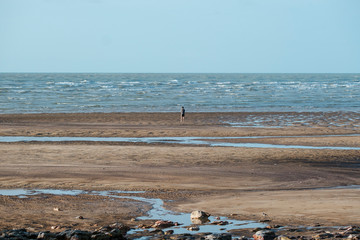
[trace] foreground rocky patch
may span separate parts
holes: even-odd
[[[128,234],[131,229],[130,227],[120,223],[116,223],[102,227],[94,231],[86,231],[74,229],[70,229],[60,232],[52,232],[48,231],[32,232],[26,229],[0,230],[0,240],[6,240],[10,239],[15,240],[39,239],[44,240],[113,240],[117,239],[121,240],[130,239],[163,239],[214,240],[228,240],[235,239],[244,240],[251,239],[250,237],[242,236],[234,236],[229,233],[215,233],[175,234],[170,230],[166,231],[164,225],[155,225],[160,221],[158,221],[151,230],[147,229]],[[252,236],[254,240],[283,240],[298,239],[309,240],[332,239],[350,239],[355,240],[360,239],[360,227],[355,226],[337,228],[333,232],[322,230],[318,230],[315,235],[305,236],[301,235],[293,236],[284,235],[284,231],[280,232],[275,229],[253,229],[254,234]],[[300,228],[298,229],[289,229],[288,233],[296,231],[303,232]]]

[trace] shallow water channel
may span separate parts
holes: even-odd
[[[148,211],[146,216],[137,217],[140,220],[165,220],[179,223],[181,225],[168,228],[165,230],[173,230],[174,234],[195,233],[187,229],[187,227],[196,225],[200,228],[196,233],[206,232],[217,233],[225,233],[231,230],[235,229],[258,228],[258,227],[262,228],[266,226],[266,224],[252,221],[244,221],[229,219],[225,217],[217,217],[211,216],[208,218],[209,222],[196,222],[190,218],[190,213],[186,213],[176,212],[168,210],[163,207],[164,202],[160,199],[154,198],[148,198],[137,196],[136,195],[143,193],[142,191],[93,191],[71,190],[47,189],[34,189],[30,190],[24,189],[0,189],[0,195],[12,196],[16,196],[20,198],[26,198],[29,196],[44,194],[59,195],[71,195],[88,194],[106,196],[115,199],[117,198],[134,200],[143,202],[147,204],[151,205],[151,209]],[[226,221],[230,224],[224,225],[216,225],[210,224],[215,221]],[[144,230],[140,229],[134,229],[127,233],[130,234]],[[130,196],[121,196],[117,194],[130,194]]]
[[[348,135],[330,135],[308,136],[257,136],[235,137],[42,137],[20,136],[0,136],[0,142],[72,142],[86,141],[89,142],[116,142],[139,143],[168,143],[177,144],[198,145],[202,145],[216,147],[235,147],[258,148],[284,148],[307,149],[317,149],[340,150],[360,150],[360,147],[330,146],[318,146],[296,145],[270,144],[246,142],[238,143],[223,141],[220,140],[239,139],[253,139],[276,138],[295,138],[318,137],[352,136],[360,136],[359,134],[350,134]]]

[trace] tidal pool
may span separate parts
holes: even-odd
[[[196,225],[200,230],[194,232],[201,233],[203,232],[220,233],[225,233],[231,230],[237,229],[256,228],[262,228],[266,226],[266,224],[253,221],[239,220],[235,220],[224,217],[220,217],[211,216],[208,218],[209,222],[194,222],[190,217],[190,213],[184,213],[171,211],[164,208],[164,203],[161,199],[136,196],[138,194],[145,193],[142,191],[94,191],[72,190],[44,189],[0,189],[0,195],[13,196],[17,196],[20,198],[26,198],[29,196],[44,194],[59,195],[71,195],[88,194],[106,196],[115,199],[117,198],[134,200],[143,202],[152,206],[145,216],[138,217],[139,220],[162,220],[176,222],[181,225],[167,228],[165,230],[173,230],[174,234],[195,233],[187,229],[187,227]],[[212,225],[213,221],[227,221],[228,225]],[[143,229],[134,229],[128,232],[130,234],[143,231]],[[121,194],[131,194],[130,196],[126,195],[118,195]]]
[[[235,137],[132,137],[134,138],[128,137],[42,137],[20,136],[0,136],[0,142],[67,142],[71,141],[106,142],[117,142],[140,143],[169,143],[193,145],[202,145],[216,147],[234,147],[257,148],[280,148],[311,149],[317,149],[340,150],[360,150],[360,147],[318,146],[296,145],[273,144],[255,143],[237,143],[222,141],[220,140],[239,139],[251,139],[274,138],[295,138],[318,137],[352,136],[360,136],[359,134],[351,134],[347,135],[329,135],[307,136],[257,136]]]

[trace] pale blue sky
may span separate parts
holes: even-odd
[[[191,72],[288,73],[319,72],[360,73],[360,0],[0,0],[0,72]]]

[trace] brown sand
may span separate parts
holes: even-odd
[[[330,150],[243,148],[196,146],[169,144],[94,143],[80,142],[38,143],[0,143],[0,188],[46,188],[100,190],[147,190],[146,196],[175,200],[166,204],[170,208],[180,211],[189,212],[196,209],[202,209],[214,215],[234,215],[238,218],[245,219],[262,220],[264,211],[273,222],[285,225],[312,225],[316,223],[329,226],[360,225],[360,189],[317,189],[321,187],[330,187],[348,185],[360,185],[360,151],[352,150]],[[249,113],[188,113],[186,122],[181,124],[177,113],[93,113],[89,114],[36,114],[0,115],[0,136],[107,136],[130,137],[163,136],[286,136],[306,135],[310,137],[304,138],[279,138],[228,140],[234,141],[323,146],[360,146],[360,136],[345,136],[323,137],[316,135],[333,134],[360,134],[360,128],[353,125],[343,125],[339,127],[328,126],[329,120],[322,123],[314,122],[310,125],[275,128],[271,126],[267,128],[232,128],[222,122],[229,120],[241,122]],[[50,228],[50,226],[75,226],[85,228],[91,228],[118,220],[129,221],[132,217],[141,216],[147,208],[138,202],[123,200],[114,201],[90,195],[80,196],[63,196],[31,197],[27,199],[20,199],[16,197],[0,196],[0,229],[6,227],[17,227]],[[282,113],[256,113],[269,118]],[[53,207],[60,207],[63,211],[55,212]],[[84,220],[75,219],[80,215],[85,216]],[[301,113],[313,116],[317,113]],[[318,113],[326,119],[326,114]]]

